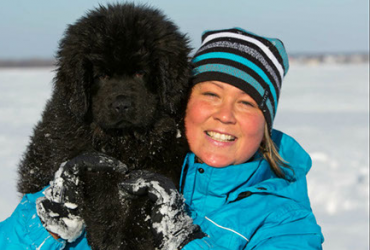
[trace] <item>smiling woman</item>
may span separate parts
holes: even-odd
[[[201,48],[196,52],[192,62],[192,81],[193,85],[188,102],[185,117],[185,132],[191,150],[184,162],[181,183],[181,191],[184,196],[187,208],[193,220],[208,237],[195,239],[187,244],[184,249],[320,249],[324,238],[312,212],[307,192],[306,175],[311,166],[311,159],[294,139],[283,133],[272,129],[273,121],[276,113],[282,81],[289,68],[288,59],[283,43],[277,39],[263,37],[238,28],[208,31],[203,34]]]

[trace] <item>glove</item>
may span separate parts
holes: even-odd
[[[183,197],[179,193],[171,180],[161,175],[147,171],[142,171],[138,170],[130,173],[130,178],[127,180],[119,184],[120,190],[122,193],[126,193],[125,197],[136,196],[142,196],[147,195],[153,203],[151,214],[152,229],[156,244],[159,249],[171,250],[180,249],[189,242],[198,238],[202,238],[206,236],[201,230],[199,226],[194,224],[190,216],[187,215],[185,209],[185,203]]]
[[[84,171],[90,171],[94,172],[103,171],[113,171],[123,173],[127,172],[127,166],[114,158],[108,156],[104,154],[95,152],[96,153],[86,153],[76,157],[69,161],[62,164],[58,171],[55,173],[54,180],[51,182],[49,187],[44,191],[45,197],[40,197],[36,202],[36,206],[37,212],[45,228],[51,232],[56,234],[69,242],[72,242],[78,238],[82,233],[84,229],[84,221],[79,215],[78,206],[82,201],[82,191],[81,182],[79,178],[80,174]]]

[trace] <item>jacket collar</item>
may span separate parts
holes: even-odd
[[[206,176],[205,180],[210,180],[207,185],[207,189],[202,188],[196,191],[204,195],[207,195],[226,198],[228,200],[233,200],[240,191],[237,187],[244,187],[242,188],[251,187],[265,180],[276,177],[265,160],[256,155],[253,160],[242,164],[229,166],[221,168],[212,167],[204,163],[195,163],[195,156],[193,153],[189,153],[186,158],[184,164],[187,165],[188,171],[196,173],[203,172],[202,175]]]
[[[300,189],[306,189],[306,179],[305,177],[311,166],[311,160],[309,156],[299,144],[291,137],[277,130],[273,130],[272,138],[279,149],[279,153],[288,163],[292,167],[293,171],[288,169],[284,169],[288,180],[277,178],[270,168],[269,164],[257,153],[251,161],[242,164],[229,166],[222,168],[215,168],[203,163],[196,163],[194,154],[190,152],[187,156],[184,163],[183,170],[189,171],[194,173],[199,172],[199,169],[202,168],[209,181],[206,187],[202,186],[199,190],[197,185],[193,186],[198,189],[193,191],[203,194],[226,199],[226,201],[232,201],[236,199],[241,192],[249,191],[253,193],[267,193],[285,197],[306,203],[309,198],[297,191]],[[185,180],[183,180],[181,186],[183,187]],[[304,194],[308,190],[302,190]],[[183,177],[187,174],[183,172]]]

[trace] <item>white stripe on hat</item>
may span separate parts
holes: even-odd
[[[282,66],[278,61],[274,55],[269,49],[269,48],[259,41],[258,40],[243,34],[238,34],[230,32],[219,32],[221,33],[217,33],[209,35],[205,38],[201,46],[203,46],[203,45],[211,40],[216,39],[222,37],[229,37],[236,38],[250,42],[256,45],[261,48],[264,53],[269,57],[276,67],[277,68],[282,80],[284,77],[284,70]]]

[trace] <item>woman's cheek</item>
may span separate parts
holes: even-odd
[[[190,100],[188,105],[185,118],[185,122],[189,122],[189,123],[194,125],[197,124],[201,125],[206,119],[207,115],[209,112],[209,105],[204,102],[205,101],[195,100]]]
[[[193,101],[189,100],[188,107],[186,112],[185,121],[185,134],[190,148],[193,152],[198,150],[197,149],[198,145],[201,144],[204,126],[207,119],[208,108],[202,102],[193,100]]]

